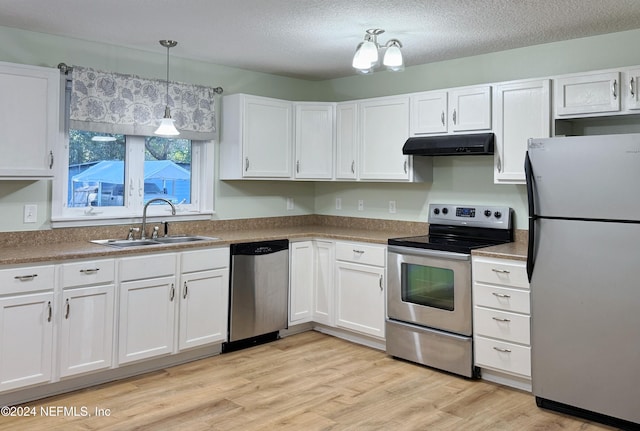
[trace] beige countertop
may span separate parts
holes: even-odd
[[[185,234],[220,238],[212,241],[207,240],[184,243],[121,248],[91,243],[90,239],[125,238],[126,226],[115,226],[91,228],[68,228],[45,231],[0,233],[0,265],[20,265],[32,263],[57,262],[75,259],[89,259],[115,257],[137,254],[185,250],[204,247],[221,246],[236,243],[279,239],[302,240],[310,238],[387,244],[387,239],[392,238],[427,234],[428,227],[427,223],[314,215],[221,221],[174,223],[170,234]],[[526,240],[513,243],[474,250],[473,255],[526,260]]]

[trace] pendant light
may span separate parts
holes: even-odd
[[[154,131],[155,135],[164,136],[176,136],[180,134],[174,125],[174,121],[171,117],[169,103],[169,49],[176,46],[178,42],[171,40],[160,40],[159,42],[162,46],[167,48],[167,69],[166,76],[167,74],[166,83],[166,104],[164,116],[160,121],[160,126]]]
[[[400,71],[404,70],[404,63],[401,49],[403,44],[397,39],[390,39],[386,44],[382,45],[377,40],[378,36],[385,32],[383,29],[368,29],[365,34],[364,41],[358,44],[355,54],[352,61],[352,66],[359,72],[365,74],[373,72],[373,69],[379,66],[379,55],[378,50],[384,49],[385,51],[382,63],[388,70],[395,71]]]

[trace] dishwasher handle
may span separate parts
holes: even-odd
[[[270,254],[289,249],[289,239],[283,239],[281,240],[274,240],[255,242],[247,243],[231,244],[230,251],[232,255],[243,255],[256,256]]]

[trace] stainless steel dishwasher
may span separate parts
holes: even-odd
[[[288,328],[289,244],[289,240],[278,240],[236,244],[231,245],[230,307],[229,314],[229,341],[223,345],[223,353],[278,339],[279,330]]]

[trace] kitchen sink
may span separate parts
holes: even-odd
[[[139,239],[135,240],[121,239],[109,239],[93,240],[89,242],[97,244],[109,246],[117,248],[124,248],[144,246],[150,246],[166,244],[175,244],[200,241],[214,241],[220,239],[216,237],[197,236],[179,235],[173,236],[161,237],[150,239]]]

